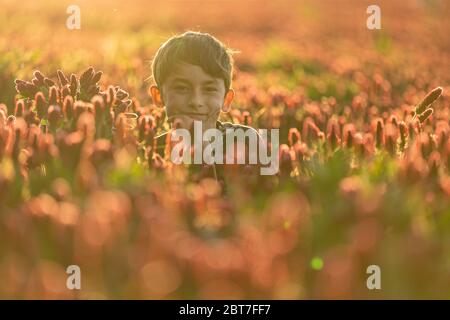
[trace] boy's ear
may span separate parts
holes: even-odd
[[[159,107],[163,107],[164,105],[160,89],[155,85],[152,85],[149,90],[154,104],[158,106]]]
[[[221,107],[222,112],[226,112],[230,111],[231,107],[231,104],[234,98],[235,93],[233,89],[229,89],[225,96],[224,102],[222,108]]]

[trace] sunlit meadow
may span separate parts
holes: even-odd
[[[0,0],[0,298],[125,299],[193,299],[450,298],[450,2],[445,0],[375,1],[381,8],[381,30],[369,30],[366,25],[368,1],[116,1],[24,1]],[[154,152],[154,136],[168,129],[164,111],[153,105],[148,89],[151,83],[150,61],[160,45],[170,36],[188,30],[196,30],[211,33],[233,49],[237,49],[233,87],[237,94],[230,113],[222,114],[220,119],[257,128],[280,128],[280,172],[274,176],[262,177],[231,169],[223,184],[174,164]],[[81,290],[68,290],[66,267],[77,264],[81,270]],[[81,8],[81,29],[68,30],[66,8],[74,4]],[[381,271],[381,289],[368,290],[366,267],[377,264]]]

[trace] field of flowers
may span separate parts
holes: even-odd
[[[81,30],[66,29],[68,1],[24,1],[0,0],[0,287],[0,298],[127,299],[192,299],[431,298],[450,299],[450,19],[450,2],[437,0],[377,1],[382,13],[382,30],[368,30],[366,25],[368,1],[117,1],[75,1],[81,7]],[[280,128],[280,172],[275,176],[255,176],[231,169],[224,184],[198,174],[191,175],[184,166],[176,166],[154,152],[153,137],[168,128],[163,110],[153,105],[149,93],[150,62],[160,44],[172,35],[188,30],[207,31],[241,53],[235,55],[236,64],[233,87],[237,94],[230,113],[221,115],[222,120],[248,124],[256,128]],[[81,290],[68,290],[66,268],[76,264],[81,270]],[[381,290],[369,290],[366,283],[369,265],[379,265],[381,272]]]

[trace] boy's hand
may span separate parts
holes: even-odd
[[[193,129],[194,119],[186,115],[176,115],[168,118],[169,123],[170,123],[172,128],[175,129],[185,129],[189,130]]]
[[[172,129],[185,129],[189,131],[191,135],[192,141],[199,139],[200,143],[202,149],[195,151],[202,153],[203,151],[210,142],[203,140],[203,135],[205,131],[212,128],[216,128],[216,122],[220,113],[220,108],[211,113],[206,115],[196,116],[191,116],[183,114],[180,114],[169,117],[168,120],[171,125]],[[202,135],[199,137],[194,137],[194,121],[202,121]],[[195,143],[191,146],[195,148],[199,144]]]

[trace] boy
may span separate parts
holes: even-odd
[[[249,159],[249,142],[252,135],[256,138],[258,147],[261,147],[261,138],[257,131],[249,126],[220,122],[218,119],[221,111],[229,112],[235,93],[231,86],[233,64],[232,55],[233,51],[227,48],[217,39],[206,33],[188,31],[181,35],[175,36],[166,41],[158,50],[153,60],[152,67],[152,74],[155,84],[150,87],[150,91],[154,104],[161,107],[165,106],[168,121],[173,129],[186,129],[193,133],[193,128],[201,126],[201,136],[210,129],[218,129],[223,137],[223,154],[225,160],[227,137],[231,136],[234,144],[234,133],[236,129],[245,132],[245,138],[244,157]],[[156,137],[156,150],[163,158],[167,141],[174,141],[172,136],[167,132]],[[213,164],[213,174],[217,179],[218,169],[222,171],[222,167],[218,168]],[[204,148],[209,144],[200,137]],[[253,154],[257,154],[257,149],[251,148]],[[197,136],[200,131],[194,130]]]

